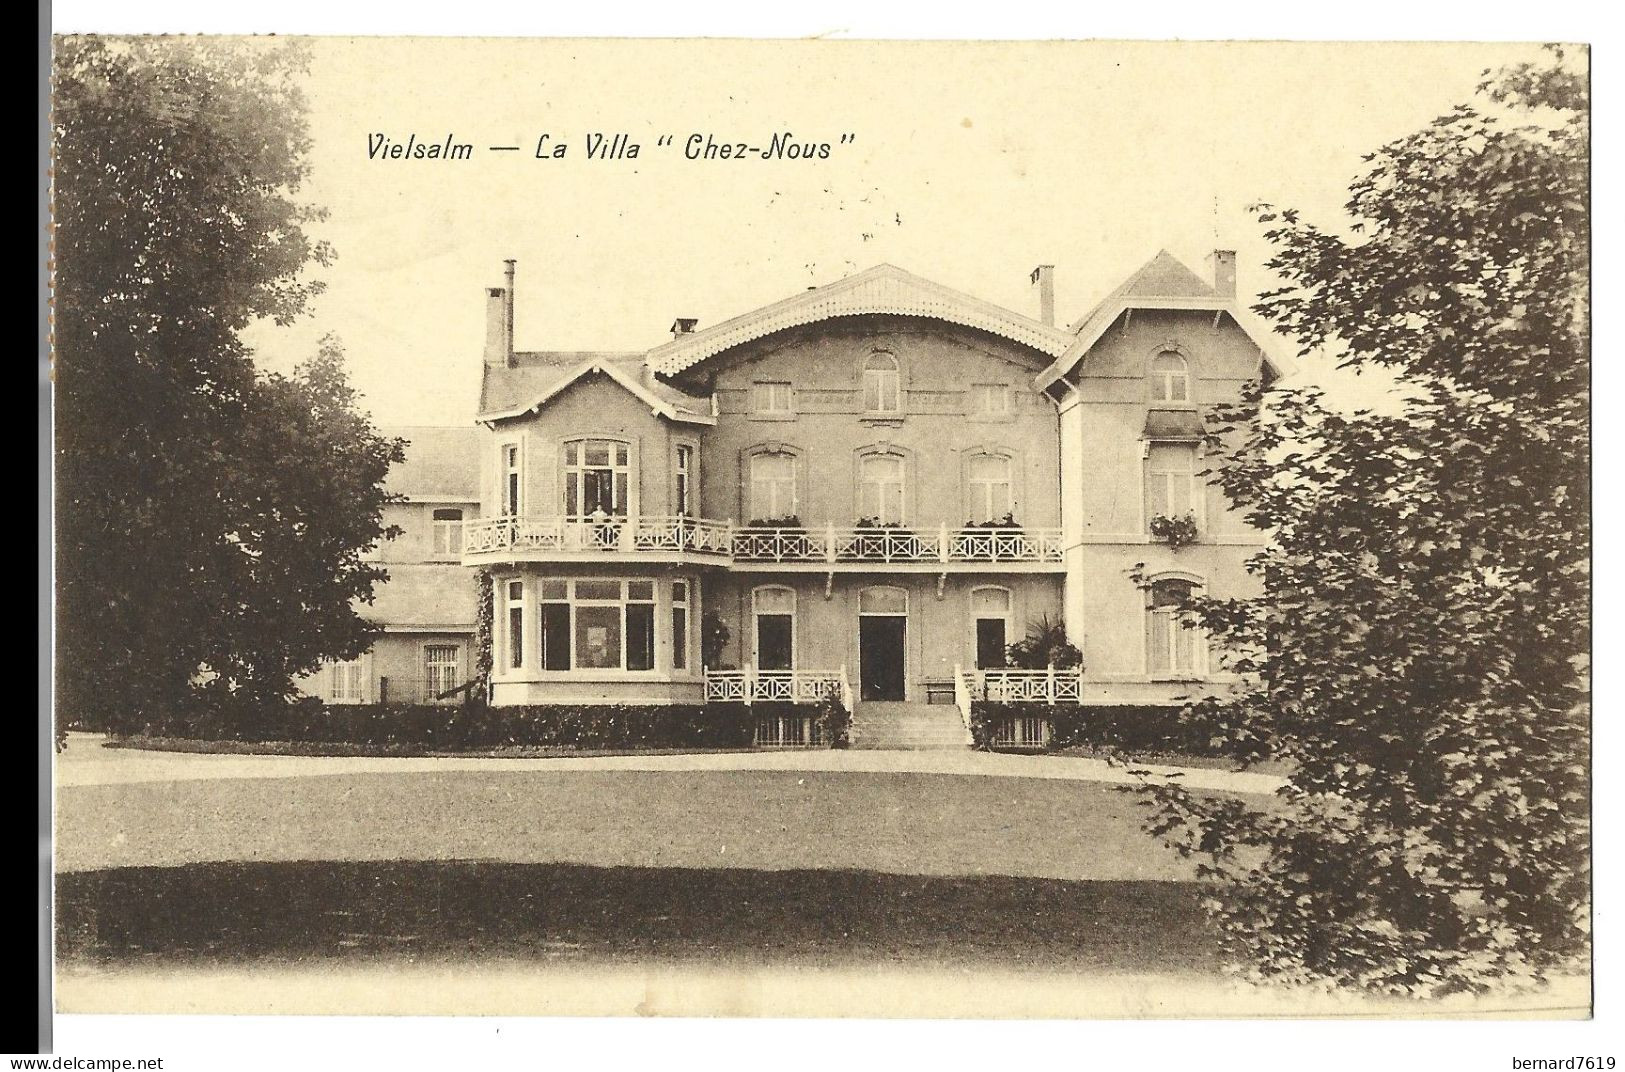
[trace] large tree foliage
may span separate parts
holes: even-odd
[[[53,105],[53,167],[58,705],[64,718],[107,727],[128,724],[183,700],[202,666],[259,692],[288,691],[288,675],[313,665],[317,651],[340,655],[364,647],[368,633],[348,601],[368,598],[378,571],[359,562],[358,550],[380,538],[381,464],[398,452],[356,415],[331,350],[290,380],[259,377],[238,333],[255,318],[294,319],[318,287],[300,274],[309,263],[327,264],[329,251],[304,231],[321,213],[298,202],[308,144],[300,79],[308,60],[298,45],[172,39],[69,38],[56,43]]]
[[[1189,612],[1241,674],[1242,686],[1188,710],[1239,756],[1290,761],[1287,789],[1265,809],[1151,785],[1152,830],[1198,858],[1213,884],[1210,903],[1234,958],[1261,976],[1419,994],[1481,989],[1542,974],[1588,950],[1589,355],[1587,82],[1558,55],[1556,64],[1504,70],[1483,84],[1479,98],[1367,157],[1369,171],[1353,185],[1345,235],[1316,227],[1289,210],[1261,209],[1283,287],[1265,296],[1257,310],[1303,346],[1396,377],[1400,400],[1391,412],[1344,412],[1313,387],[1252,393],[1221,414],[1209,446],[1220,456],[1214,479],[1274,540],[1249,566],[1264,582],[1259,599],[1195,599]]]

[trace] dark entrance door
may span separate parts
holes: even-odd
[[[976,653],[978,669],[990,669],[1004,667],[1006,660],[1005,619],[982,618],[976,620]]]
[[[860,694],[863,701],[902,701],[905,697],[905,657],[904,653],[906,618],[900,615],[867,615],[860,617]]]
[[[793,658],[793,623],[790,615],[772,614],[760,614],[756,616],[757,634],[757,668],[761,670],[792,670]]]

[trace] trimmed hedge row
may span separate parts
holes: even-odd
[[[330,705],[308,698],[280,706],[240,704],[198,704],[187,712],[132,728],[131,734],[221,741],[318,743],[427,748],[437,750],[487,749],[505,746],[571,747],[593,749],[698,747],[735,748],[752,746],[756,719],[786,713],[812,714],[819,719],[825,743],[842,748],[849,738],[850,716],[839,703],[825,702],[811,708],[780,704],[593,705],[533,705],[492,707],[481,704],[449,705],[398,704]]]
[[[1040,703],[1003,703],[977,701],[972,704],[971,729],[976,748],[990,750],[996,722],[1033,716],[1048,720],[1051,728],[1048,749],[1082,746],[1111,747],[1130,751],[1183,753],[1193,755],[1218,756],[1224,753],[1214,745],[1213,734],[1181,707],[1148,705],[1052,706]]]

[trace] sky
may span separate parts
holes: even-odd
[[[464,424],[473,418],[484,334],[484,288],[502,284],[502,260],[517,260],[515,335],[518,349],[645,349],[661,342],[675,316],[697,317],[702,327],[884,261],[1033,316],[1032,267],[1055,264],[1057,318],[1070,322],[1162,247],[1203,275],[1212,248],[1236,248],[1243,297],[1268,289],[1267,246],[1248,206],[1259,201],[1294,207],[1334,228],[1363,155],[1470,98],[1484,68],[1533,56],[1525,45],[1270,43],[710,41],[317,38],[309,83],[312,176],[301,195],[331,213],[314,231],[338,251],[334,264],[311,273],[328,287],[296,326],[256,325],[248,334],[262,368],[288,370],[331,331],[343,340],[354,384],[380,424]],[[832,146],[823,160],[686,160],[682,148],[692,133],[764,147],[775,133]],[[469,161],[369,159],[375,136],[474,145]],[[588,160],[584,138],[594,132],[640,144],[638,159]],[[1351,385],[1310,357],[1300,375],[1348,391]],[[565,160],[535,158],[541,134],[568,146]]]

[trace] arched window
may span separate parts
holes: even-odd
[[[1205,673],[1205,645],[1200,631],[1181,611],[1200,587],[1198,582],[1183,578],[1164,578],[1152,581],[1147,612],[1147,664],[1149,673],[1154,677],[1197,677]]]
[[[1012,474],[1011,459],[1005,455],[986,453],[971,455],[967,462],[967,500],[971,523],[1000,522],[1013,513]]]
[[[863,376],[864,410],[870,413],[897,413],[901,409],[899,364],[895,356],[889,353],[877,351],[869,355],[864,361]]]
[[[750,456],[750,519],[754,521],[780,521],[797,516],[798,500],[796,457],[785,451],[763,451]]]
[[[1007,662],[1007,646],[1009,642],[1011,610],[1011,592],[1003,587],[981,587],[972,590],[970,594],[975,650],[975,666],[979,669],[1003,668]]]
[[[627,443],[600,439],[585,439],[565,443],[563,473],[565,516],[574,519],[588,518],[597,513],[624,518],[628,512],[628,491],[630,482],[629,447]]]
[[[793,589],[781,586],[758,587],[752,591],[752,603],[755,637],[755,665],[758,670],[789,670],[794,668],[794,648],[796,599]]]
[[[899,525],[903,522],[906,466],[904,458],[900,454],[886,453],[873,453],[862,456],[859,463],[859,498],[858,511],[861,519],[880,526]]]
[[[1190,389],[1188,361],[1175,350],[1164,350],[1153,358],[1150,368],[1153,401],[1182,403],[1190,401]]]

